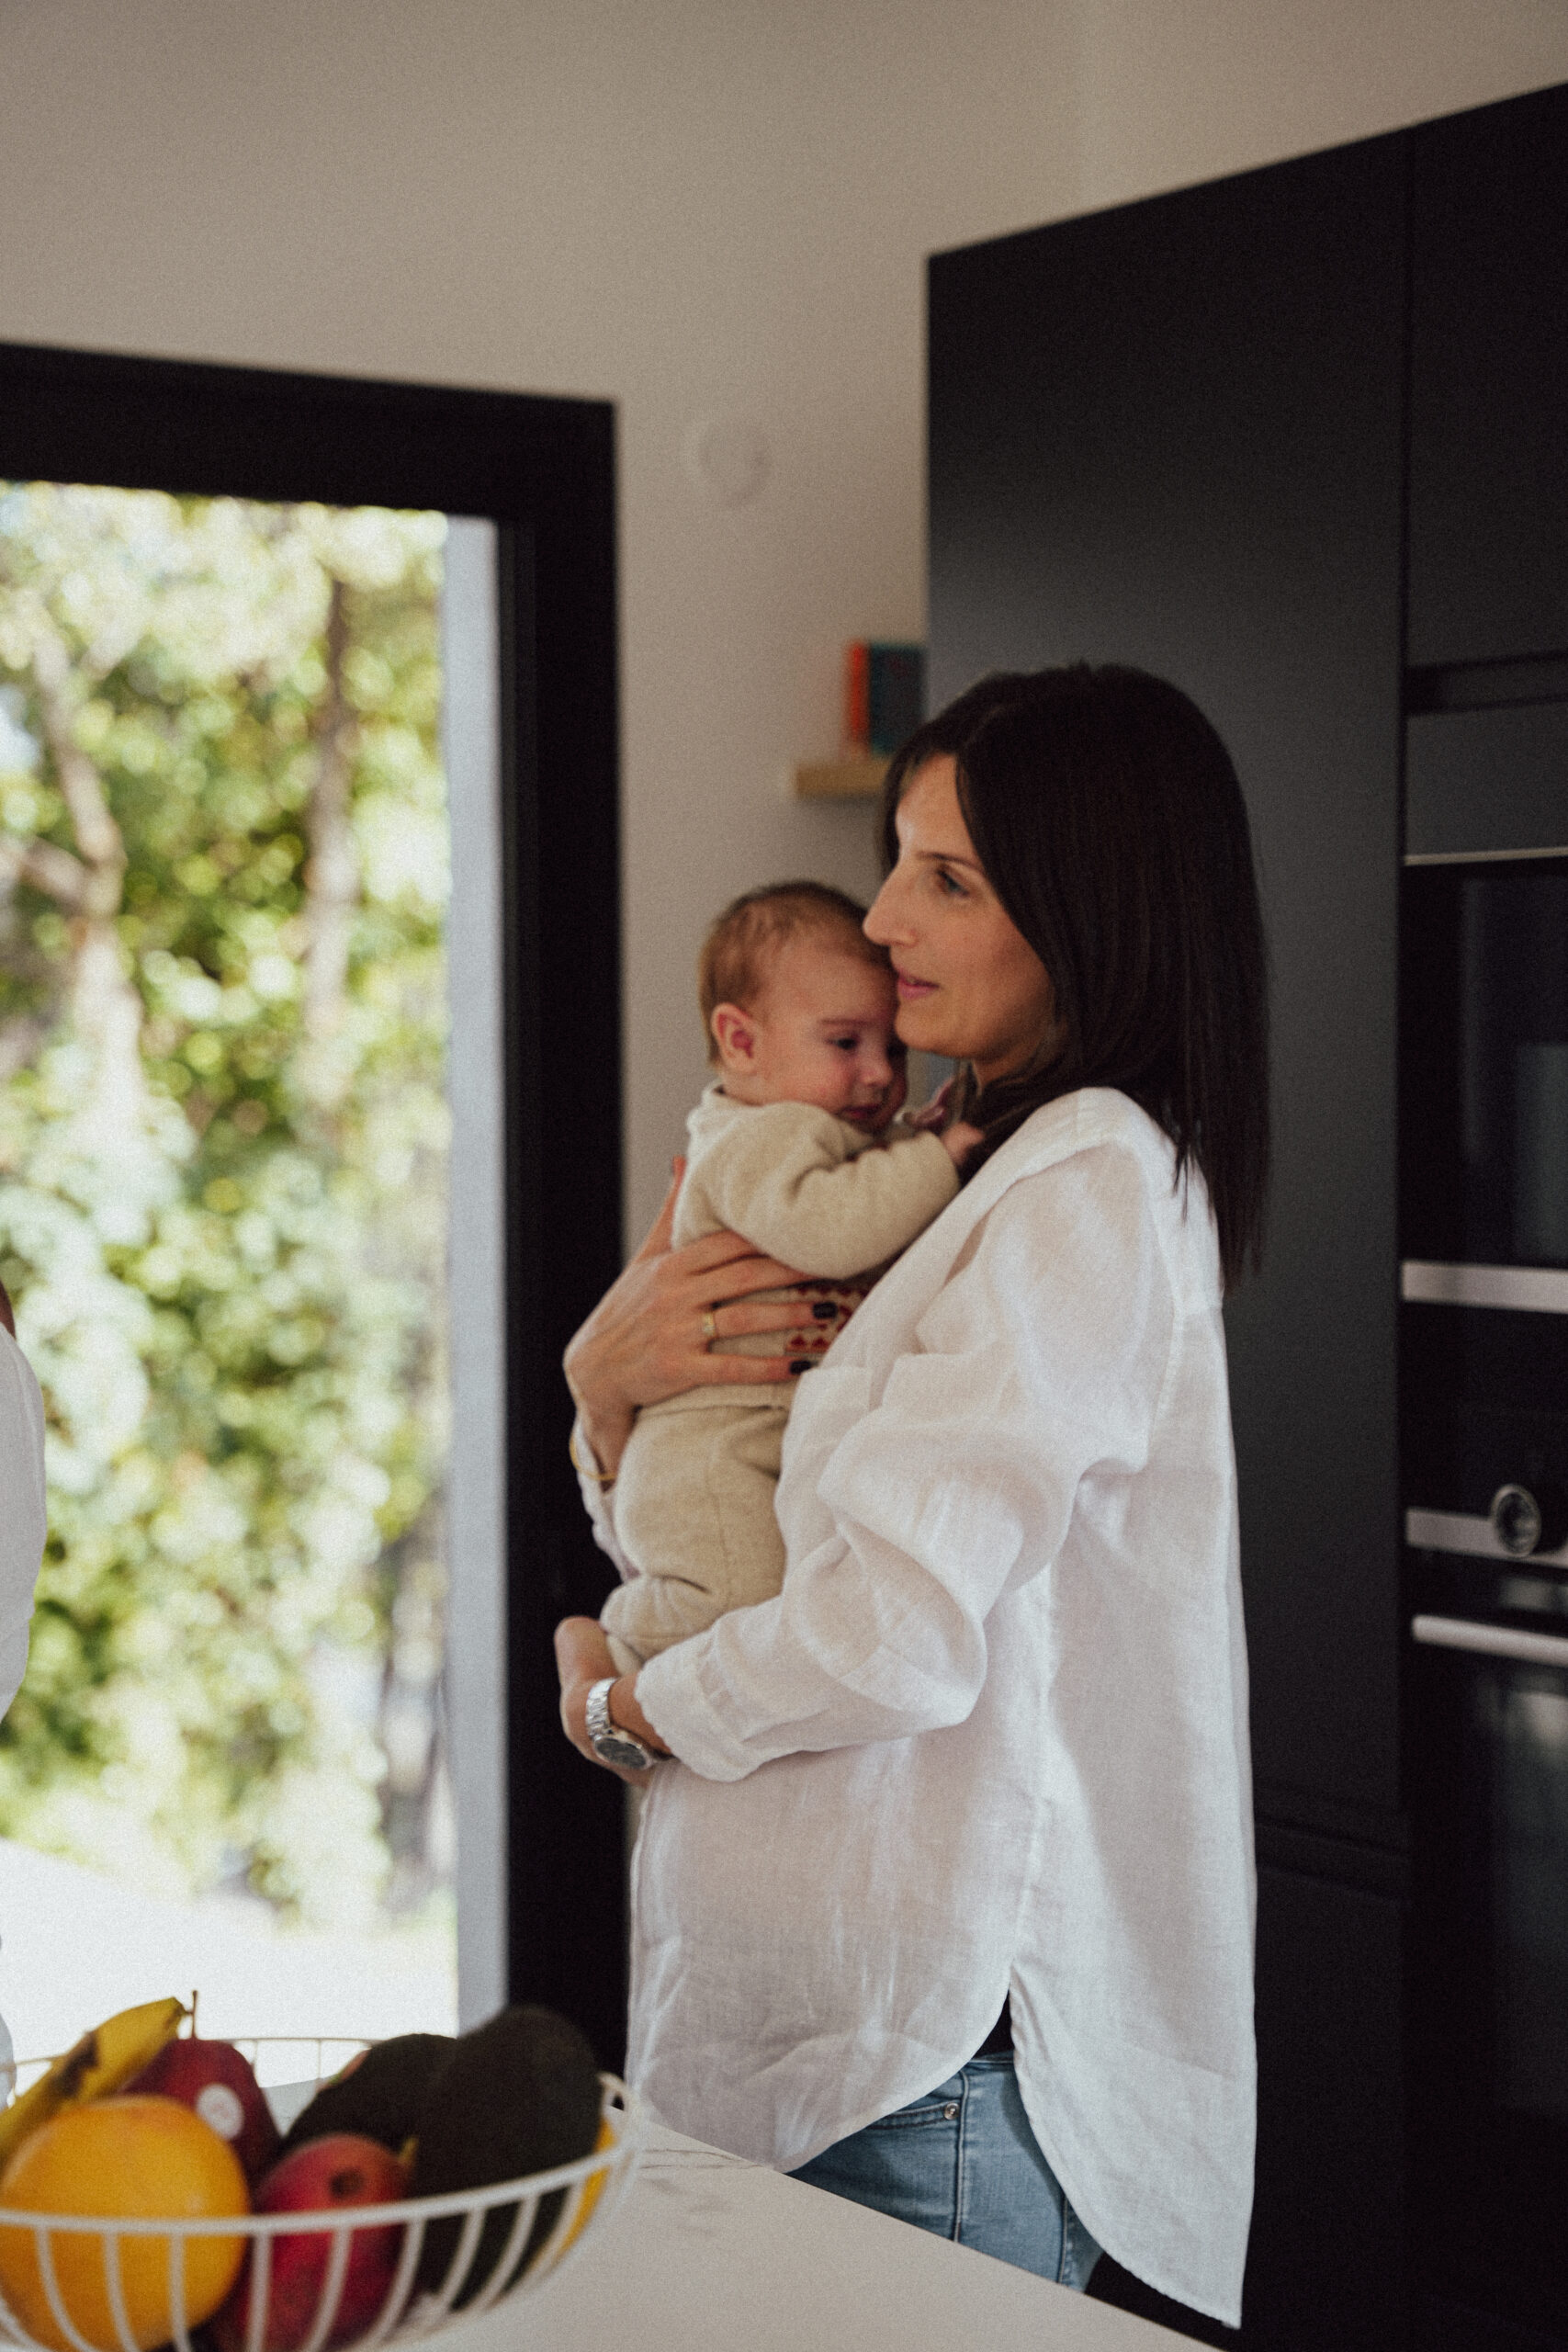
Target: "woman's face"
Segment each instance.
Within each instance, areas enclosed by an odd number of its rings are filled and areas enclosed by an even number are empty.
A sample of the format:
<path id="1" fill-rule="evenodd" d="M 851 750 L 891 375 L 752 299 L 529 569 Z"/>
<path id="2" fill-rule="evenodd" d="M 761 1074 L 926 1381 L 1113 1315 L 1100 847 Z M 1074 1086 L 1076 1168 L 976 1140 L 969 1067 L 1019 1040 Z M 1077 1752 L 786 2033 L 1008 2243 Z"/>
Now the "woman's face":
<path id="1" fill-rule="evenodd" d="M 982 1085 L 1019 1069 L 1035 1055 L 1055 1025 L 1054 995 L 1044 967 L 1007 914 L 980 865 L 960 808 L 954 758 L 934 758 L 919 770 L 896 811 L 898 859 L 864 921 L 868 936 L 890 951 L 898 987 L 897 1034 L 911 1049 L 971 1061 Z"/>

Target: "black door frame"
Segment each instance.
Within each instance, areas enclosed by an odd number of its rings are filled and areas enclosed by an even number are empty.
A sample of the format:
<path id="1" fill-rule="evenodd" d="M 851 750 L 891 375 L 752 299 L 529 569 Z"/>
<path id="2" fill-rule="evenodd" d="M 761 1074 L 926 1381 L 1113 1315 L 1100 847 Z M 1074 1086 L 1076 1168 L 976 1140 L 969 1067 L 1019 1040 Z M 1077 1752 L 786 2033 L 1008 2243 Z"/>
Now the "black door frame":
<path id="1" fill-rule="evenodd" d="M 508 1403 L 508 1943 L 510 1996 L 549 2001 L 583 2023 L 607 2065 L 620 2064 L 625 2035 L 624 1811 L 620 1784 L 583 1764 L 558 1733 L 549 1631 L 566 1611 L 596 1611 L 605 1583 L 566 1457 L 570 1414 L 558 1366 L 564 1342 L 620 1266 L 621 1193 L 618 752 L 614 413 L 607 402 L 307 375 L 0 344 L 0 479 L 73 481 L 285 502 L 430 509 L 493 519 L 499 536 L 503 884 Z"/>

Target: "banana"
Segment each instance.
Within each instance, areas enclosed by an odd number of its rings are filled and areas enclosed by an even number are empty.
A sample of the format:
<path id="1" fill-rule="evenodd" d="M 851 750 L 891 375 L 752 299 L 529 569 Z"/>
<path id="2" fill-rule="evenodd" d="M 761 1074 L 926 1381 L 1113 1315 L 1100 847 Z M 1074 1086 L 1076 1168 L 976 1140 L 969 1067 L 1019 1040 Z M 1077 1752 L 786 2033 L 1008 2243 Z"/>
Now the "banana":
<path id="1" fill-rule="evenodd" d="M 609 2176 L 607 2171 L 602 2170 L 589 2175 L 583 2184 L 578 2209 L 562 2240 L 556 2257 L 558 2262 L 586 2227 Z M 601 2120 L 595 2144 L 595 2154 L 615 2145 L 615 2133 L 606 2117 Z"/>
<path id="2" fill-rule="evenodd" d="M 185 2003 L 172 1996 L 119 2011 L 84 2036 L 71 2050 L 53 2060 L 45 2075 L 0 2113 L 0 2168 L 5 2165 L 22 2142 L 65 2107 L 111 2094 L 135 2077 L 174 2035 L 186 2012 Z"/>

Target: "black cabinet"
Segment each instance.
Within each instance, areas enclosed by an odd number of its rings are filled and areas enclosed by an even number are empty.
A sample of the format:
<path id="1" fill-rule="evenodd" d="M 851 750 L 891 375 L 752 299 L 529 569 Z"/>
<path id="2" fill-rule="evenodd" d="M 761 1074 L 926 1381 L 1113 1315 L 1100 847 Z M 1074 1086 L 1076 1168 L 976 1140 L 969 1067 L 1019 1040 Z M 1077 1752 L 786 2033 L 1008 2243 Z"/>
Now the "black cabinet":
<path id="1" fill-rule="evenodd" d="M 938 701 L 988 670 L 1083 659 L 1137 662 L 1181 684 L 1215 721 L 1234 753 L 1251 808 L 1273 957 L 1276 1176 L 1268 1269 L 1228 1308 L 1263 1881 L 1258 1963 L 1260 2078 L 1258 2192 L 1243 2340 L 1269 2351 L 1405 2342 L 1404 2102 L 1401 1523 L 1396 1385 L 1398 910 L 1405 717 L 1410 729 L 1413 820 L 1444 852 L 1495 820 L 1448 756 L 1465 729 L 1508 736 L 1507 806 L 1540 832 L 1531 797 L 1557 792 L 1556 748 L 1568 653 L 1568 91 L 1559 91 L 936 258 L 930 274 L 931 674 Z M 1470 704 L 1537 704 L 1457 719 Z"/>
<path id="2" fill-rule="evenodd" d="M 1404 154 L 1385 140 L 937 258 L 931 272 L 931 684 L 940 702 L 986 670 L 1083 659 L 1134 662 L 1176 680 L 1214 720 L 1235 757 L 1255 826 L 1273 960 L 1277 1175 L 1268 1268 L 1228 1314 L 1260 1811 L 1304 1829 L 1348 1831 L 1367 1850 L 1398 1847 L 1395 1003 L 1401 707 L 1401 542 Z M 1327 2347 L 1394 2344 L 1402 2289 L 1396 2120 L 1399 2054 L 1398 1902 L 1281 1872 L 1263 1895 L 1259 1951 L 1260 2167 L 1245 2342 Z"/>
<path id="3" fill-rule="evenodd" d="M 1404 2148 L 1401 2029 L 1405 1866 L 1382 1851 L 1265 1827 L 1259 1840 L 1257 2029 L 1261 2082 L 1256 2199 L 1239 2334 L 1185 2310 L 1105 2260 L 1093 2274 L 1090 2295 L 1226 2352 L 1391 2352 L 1404 2343 L 1403 2169 Z"/>
<path id="4" fill-rule="evenodd" d="M 1259 1842 L 1257 2020 L 1261 2095 L 1255 2211 L 1244 2302 L 1245 2343 L 1258 2352 L 1392 2352 L 1405 2340 L 1402 1997 L 1404 1872 L 1401 1860 L 1293 1833 L 1263 1831 Z M 1345 1883 L 1347 1864 L 1361 1883 Z"/>
<path id="5" fill-rule="evenodd" d="M 1237 1297 L 1229 1317 L 1258 1776 L 1264 1805 L 1322 1825 L 1393 1814 L 1398 1804 L 1394 1147 L 1404 245 L 1402 151 L 1387 140 L 938 257 L 931 270 L 931 517 L 932 694 L 938 703 L 987 670 L 1081 659 L 1132 662 L 1173 678 L 1212 717 L 1236 759 L 1255 829 L 1274 966 L 1277 1174 L 1267 1272 Z"/>
<path id="6" fill-rule="evenodd" d="M 1248 2352 L 1516 2343 L 1503 2313 L 1529 2312 L 1477 2247 L 1460 2303 L 1435 2291 L 1431 2037 L 1411 2032 L 1408 1929 L 1406 1791 L 1424 1802 L 1424 1766 L 1409 1762 L 1397 1396 L 1399 884 L 1404 853 L 1427 860 L 1556 846 L 1568 663 L 1568 87 L 934 259 L 930 272 L 931 678 L 942 701 L 987 671 L 1084 659 L 1140 663 L 1186 687 L 1225 736 L 1249 798 L 1272 953 L 1276 1169 L 1267 1272 L 1228 1307 L 1260 1848 L 1258 2187 L 1242 2334 Z M 1450 1864 L 1422 1826 L 1419 1883 Z M 1477 2029 L 1464 2014 L 1444 2021 L 1459 2045 Z M 1151 2307 L 1123 2277 L 1111 2298 Z"/>
<path id="7" fill-rule="evenodd" d="M 1412 242 L 1409 652 L 1420 668 L 1539 656 L 1568 649 L 1568 92 L 1559 87 L 1424 126 L 1410 134 Z"/>

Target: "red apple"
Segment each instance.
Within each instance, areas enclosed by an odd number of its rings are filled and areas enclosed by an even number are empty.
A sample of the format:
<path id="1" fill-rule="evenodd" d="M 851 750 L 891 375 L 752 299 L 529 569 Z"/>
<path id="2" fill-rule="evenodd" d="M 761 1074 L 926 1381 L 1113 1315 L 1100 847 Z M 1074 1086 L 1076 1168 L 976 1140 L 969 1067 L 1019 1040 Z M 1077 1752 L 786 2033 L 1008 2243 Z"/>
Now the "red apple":
<path id="1" fill-rule="evenodd" d="M 126 2089 L 170 2098 L 191 2109 L 233 2148 L 253 2188 L 276 2158 L 281 2137 L 250 2064 L 240 2052 L 225 2041 L 190 2038 L 169 2041 Z"/>
<path id="2" fill-rule="evenodd" d="M 255 2193 L 256 2213 L 343 2209 L 393 2202 L 406 2194 L 406 2174 L 398 2157 L 378 2143 L 356 2134 L 338 2133 L 303 2143 L 276 2165 Z M 265 2325 L 260 2352 L 297 2352 L 314 2326 L 335 2233 L 326 2230 L 273 2236 Z M 401 2225 L 389 2224 L 354 2232 L 338 2308 L 322 2352 L 348 2344 L 369 2330 L 378 2316 L 389 2289 L 404 2234 Z M 245 2352 L 254 2241 L 244 2269 L 213 2324 L 220 2352 Z"/>

